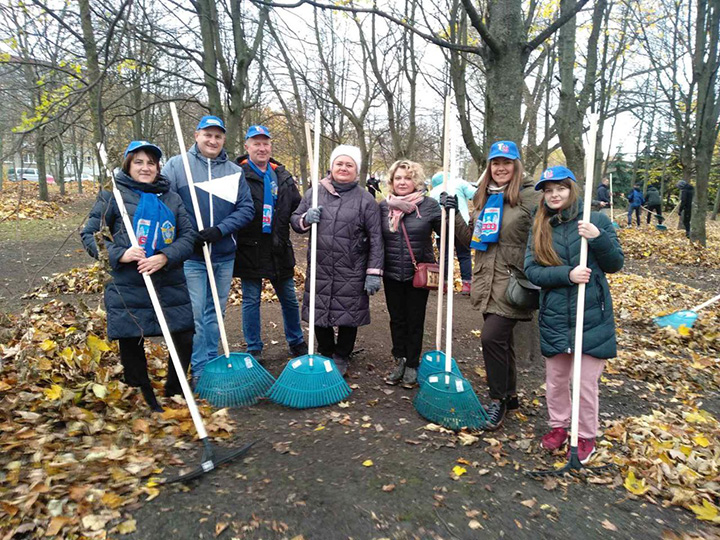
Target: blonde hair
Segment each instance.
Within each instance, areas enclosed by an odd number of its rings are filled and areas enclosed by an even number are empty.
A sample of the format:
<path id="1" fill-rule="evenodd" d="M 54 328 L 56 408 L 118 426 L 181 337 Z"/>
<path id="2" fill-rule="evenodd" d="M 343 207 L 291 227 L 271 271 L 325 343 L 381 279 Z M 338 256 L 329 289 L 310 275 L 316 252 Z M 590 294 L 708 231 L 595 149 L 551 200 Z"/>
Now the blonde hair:
<path id="1" fill-rule="evenodd" d="M 389 170 L 388 186 L 393 193 L 394 194 L 393 186 L 395 173 L 400 169 L 407 169 L 413 181 L 416 190 L 421 190 L 424 186 L 424 172 L 422 166 L 418 163 L 408 160 L 398 160 L 392 164 Z"/>
<path id="2" fill-rule="evenodd" d="M 543 266 L 560 266 L 563 264 L 553 247 L 552 227 L 550 224 L 551 217 L 557 214 L 552 213 L 545 203 L 543 198 L 538 205 L 532 227 L 533 239 L 533 254 L 536 261 Z M 574 206 L 574 210 L 569 218 L 574 219 L 577 215 L 578 188 L 575 182 L 567 178 L 556 182 L 549 182 L 570 188 L 570 193 L 566 204 L 561 209 L 569 208 Z"/>
<path id="3" fill-rule="evenodd" d="M 522 162 L 518 159 L 514 161 L 514 175 L 504 192 L 504 200 L 512 207 L 516 207 L 520 200 L 520 193 L 525 172 Z M 480 177 L 478 188 L 473 199 L 473 204 L 476 209 L 483 209 L 488 198 L 487 189 L 492 178 L 491 173 L 491 159 Z"/>

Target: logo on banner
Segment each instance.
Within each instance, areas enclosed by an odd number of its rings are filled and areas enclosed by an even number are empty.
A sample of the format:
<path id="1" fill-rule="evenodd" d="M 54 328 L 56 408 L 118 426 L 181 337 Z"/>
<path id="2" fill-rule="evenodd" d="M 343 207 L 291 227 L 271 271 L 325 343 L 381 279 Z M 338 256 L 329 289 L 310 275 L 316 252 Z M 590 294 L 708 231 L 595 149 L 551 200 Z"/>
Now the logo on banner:
<path id="1" fill-rule="evenodd" d="M 487 208 L 484 210 L 483 217 L 482 230 L 481 234 L 488 234 L 497 233 L 499 229 L 500 221 L 500 208 Z"/>
<path id="2" fill-rule="evenodd" d="M 163 241 L 165 245 L 169 245 L 173 242 L 175 235 L 175 228 L 173 224 L 167 219 L 161 226 L 161 232 Z"/>

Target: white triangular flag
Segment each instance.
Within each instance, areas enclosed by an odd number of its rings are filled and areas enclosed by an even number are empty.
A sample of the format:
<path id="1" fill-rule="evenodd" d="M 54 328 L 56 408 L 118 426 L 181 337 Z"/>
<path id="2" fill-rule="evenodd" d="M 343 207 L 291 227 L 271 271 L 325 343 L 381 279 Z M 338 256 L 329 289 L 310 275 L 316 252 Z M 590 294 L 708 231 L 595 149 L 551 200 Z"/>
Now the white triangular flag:
<path id="1" fill-rule="evenodd" d="M 241 178 L 241 172 L 203 182 L 195 183 L 195 187 L 229 202 L 234 204 L 237 200 L 239 182 Z"/>

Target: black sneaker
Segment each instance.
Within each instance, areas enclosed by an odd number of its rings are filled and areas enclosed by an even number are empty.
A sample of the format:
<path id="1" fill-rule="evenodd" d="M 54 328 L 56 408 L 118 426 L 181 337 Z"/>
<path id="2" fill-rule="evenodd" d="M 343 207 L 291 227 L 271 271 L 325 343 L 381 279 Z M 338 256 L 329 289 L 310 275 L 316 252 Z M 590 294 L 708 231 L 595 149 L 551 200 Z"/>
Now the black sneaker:
<path id="1" fill-rule="evenodd" d="M 292 357 L 297 357 L 304 356 L 308 354 L 308 347 L 307 343 L 303 341 L 295 345 L 289 347 Z"/>
<path id="2" fill-rule="evenodd" d="M 406 367 L 405 369 L 406 358 L 402 357 L 395 357 L 396 366 L 390 374 L 385 378 L 385 383 L 389 385 L 396 385 L 402 381 L 405 373 Z"/>
<path id="3" fill-rule="evenodd" d="M 406 367 L 401 386 L 404 388 L 411 389 L 418 385 L 417 376 L 417 368 Z"/>
<path id="4" fill-rule="evenodd" d="M 152 411 L 161 413 L 165 411 L 159 404 L 156 397 L 152 387 L 149 383 L 140 386 L 141 392 L 146 402 Z"/>
<path id="5" fill-rule="evenodd" d="M 520 408 L 519 404 L 519 400 L 517 395 L 513 395 L 515 396 L 510 396 L 506 401 L 506 407 L 508 411 L 516 410 Z"/>
<path id="6" fill-rule="evenodd" d="M 486 423 L 485 430 L 492 431 L 499 429 L 502 425 L 506 414 L 507 408 L 504 401 L 492 401 L 488 407 L 487 410 L 488 419 Z"/>

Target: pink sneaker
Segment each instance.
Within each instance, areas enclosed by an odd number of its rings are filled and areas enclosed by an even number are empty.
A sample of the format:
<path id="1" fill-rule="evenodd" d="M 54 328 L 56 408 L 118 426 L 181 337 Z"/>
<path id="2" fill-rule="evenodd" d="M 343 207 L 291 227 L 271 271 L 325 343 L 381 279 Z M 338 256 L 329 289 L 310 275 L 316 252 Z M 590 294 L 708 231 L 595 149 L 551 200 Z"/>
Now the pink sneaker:
<path id="1" fill-rule="evenodd" d="M 568 431 L 564 428 L 553 428 L 551 431 L 542 437 L 541 445 L 545 450 L 554 451 L 560 448 L 568 439 Z"/>
<path id="2" fill-rule="evenodd" d="M 463 281 L 462 284 L 461 294 L 466 295 L 470 295 L 471 291 L 471 282 L 469 281 Z"/>
<path id="3" fill-rule="evenodd" d="M 591 458 L 595 451 L 595 438 L 578 438 L 578 458 L 582 464 L 586 464 Z"/>

